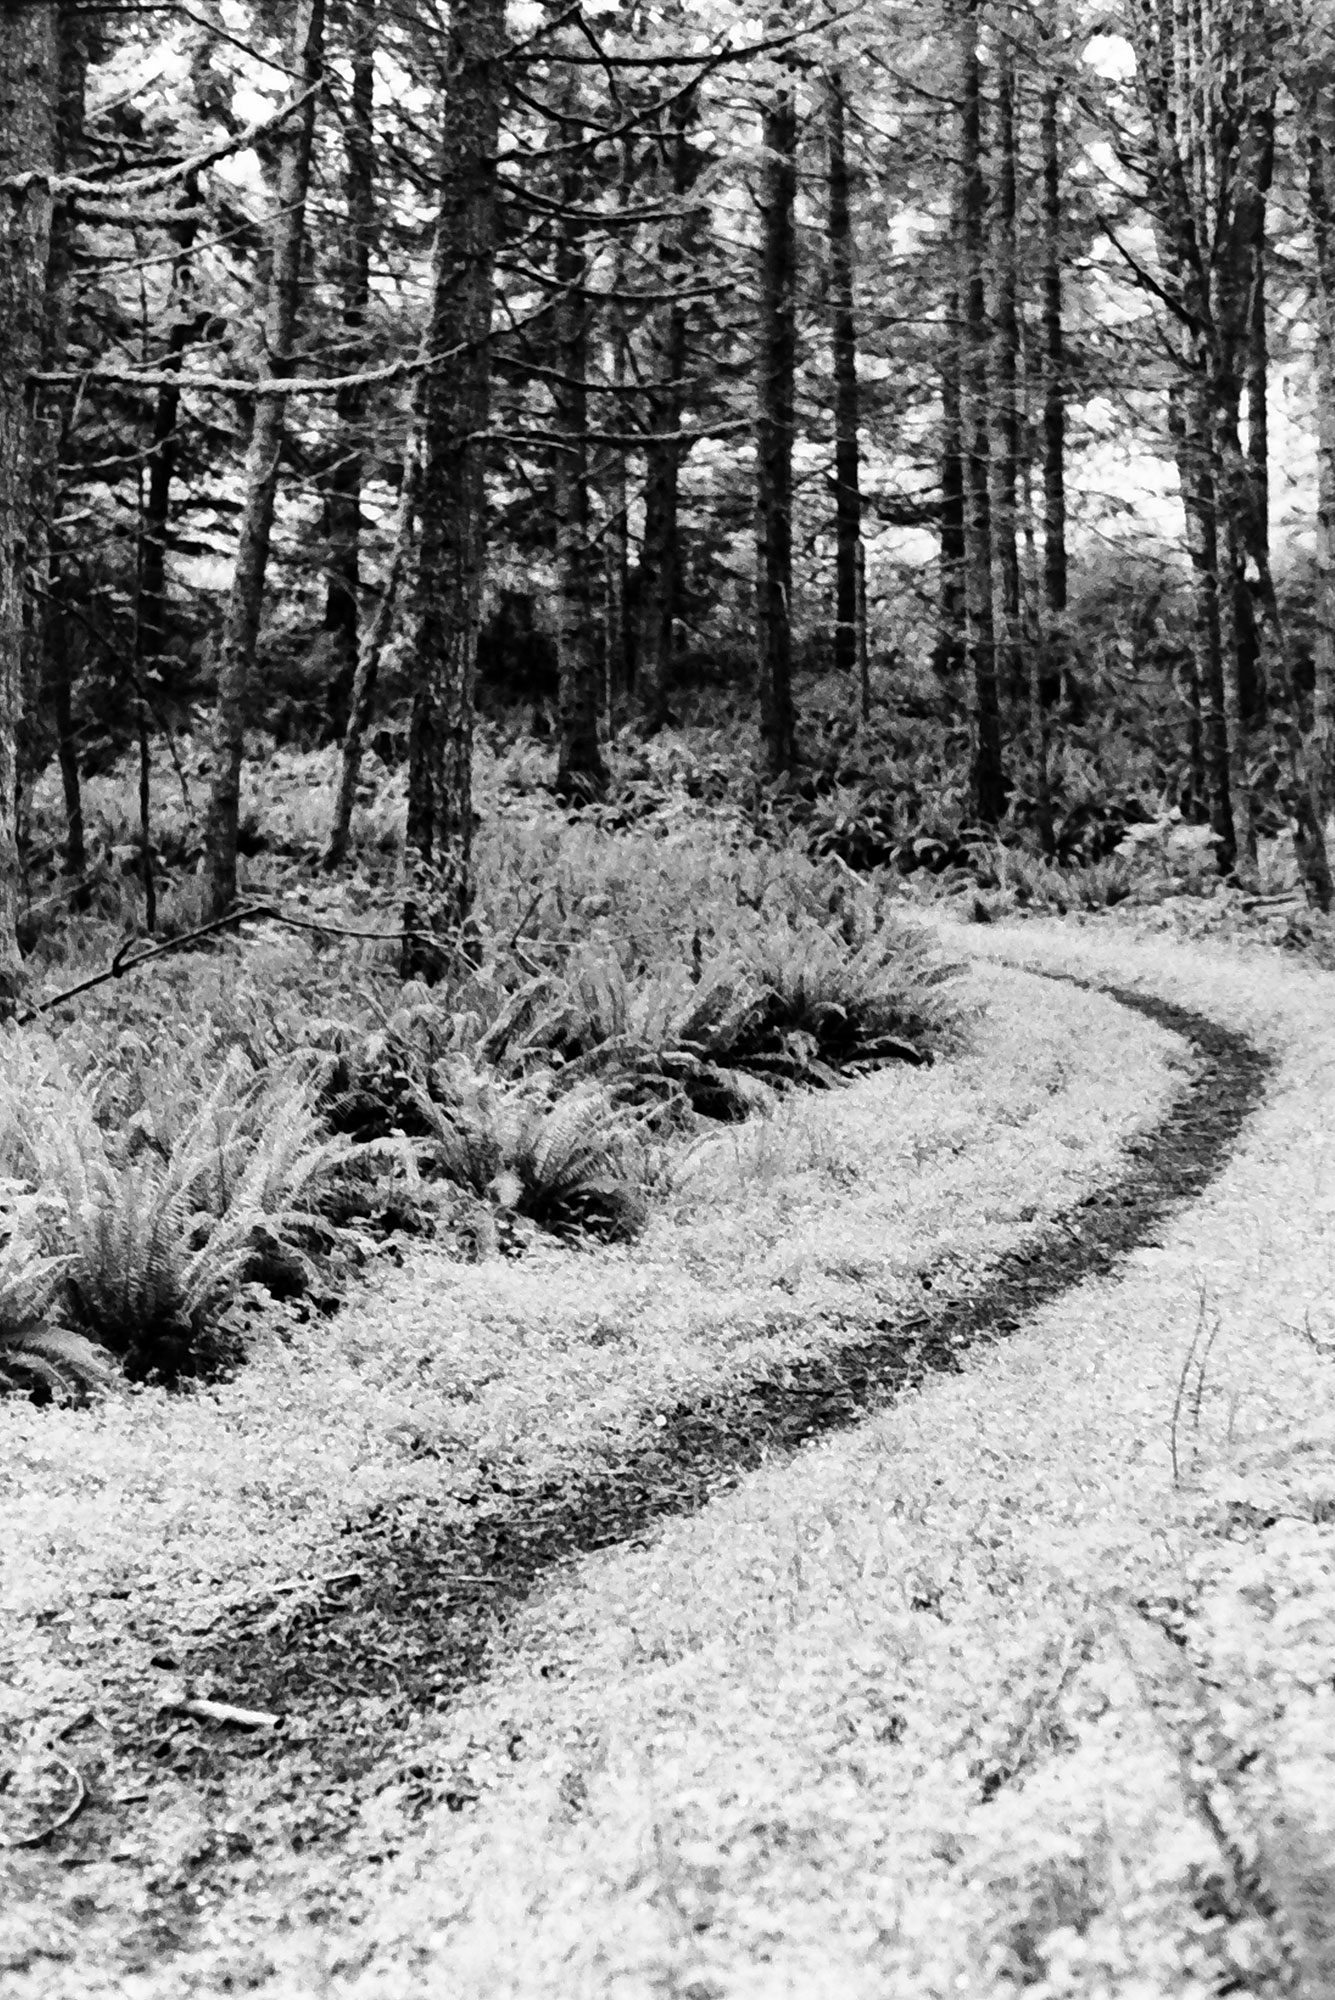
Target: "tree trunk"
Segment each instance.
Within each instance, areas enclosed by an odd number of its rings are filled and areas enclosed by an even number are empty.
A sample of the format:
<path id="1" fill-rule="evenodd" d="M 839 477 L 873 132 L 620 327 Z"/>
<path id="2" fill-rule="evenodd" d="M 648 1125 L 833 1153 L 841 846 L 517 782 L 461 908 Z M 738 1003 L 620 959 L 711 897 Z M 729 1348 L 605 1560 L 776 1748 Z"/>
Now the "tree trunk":
<path id="1" fill-rule="evenodd" d="M 411 878 L 404 904 L 403 976 L 437 980 L 466 952 L 473 893 L 472 751 L 477 650 L 485 553 L 485 467 L 490 398 L 490 344 L 496 237 L 496 157 L 502 77 L 498 60 L 505 46 L 504 0 L 455 0 L 450 19 L 448 74 L 440 173 L 441 203 L 434 248 L 429 350 L 442 358 L 424 380 L 422 500 L 413 635 L 415 681 L 409 751 L 408 841 Z"/>
<path id="2" fill-rule="evenodd" d="M 326 485 L 327 566 L 324 629 L 329 641 L 331 675 L 328 690 L 328 735 L 335 739 L 345 734 L 358 657 L 361 506 L 364 460 L 362 430 L 366 401 L 366 389 L 350 383 L 336 394 L 335 456 Z M 339 372 L 351 373 L 365 362 L 364 333 L 370 294 L 371 251 L 375 225 L 373 96 L 375 35 L 375 0 L 356 0 L 349 10 L 348 39 L 352 63 L 352 90 L 345 130 L 345 233 L 341 262 L 343 342 Z"/>
<path id="3" fill-rule="evenodd" d="M 1018 394 L 1019 352 L 1016 142 L 1017 86 L 1009 42 L 1004 33 L 998 40 L 996 103 L 997 107 L 996 172 L 990 220 L 990 243 L 994 301 L 989 392 L 989 499 L 998 675 L 1009 702 L 1020 712 L 1025 701 L 1027 679 L 1021 623 L 1021 599 L 1017 531 L 1017 479 L 1020 444 Z"/>
<path id="4" fill-rule="evenodd" d="M 835 673 L 852 678 L 859 669 L 859 628 L 861 556 L 861 504 L 859 450 L 859 400 L 854 283 L 854 249 L 850 215 L 850 179 L 847 159 L 844 74 L 837 67 L 828 75 L 826 105 L 829 279 L 834 390 L 836 531 L 836 613 L 834 643 Z"/>
<path id="5" fill-rule="evenodd" d="M 602 705 L 605 725 L 609 734 L 631 680 L 631 639 L 628 615 L 630 557 L 629 517 L 629 488 L 625 448 L 614 446 L 602 484 L 605 512 L 603 539 L 603 613 L 604 647 Z M 628 383 L 628 341 L 620 298 L 611 301 L 610 357 L 615 419 L 613 429 L 620 429 L 625 409 L 624 391 Z M 624 269 L 617 290 L 624 289 Z"/>
<path id="6" fill-rule="evenodd" d="M 1069 667 L 1066 472 L 1066 377 L 1063 281 L 1063 197 L 1059 115 L 1061 81 L 1054 75 L 1044 85 L 1040 126 L 1042 173 L 1041 262 L 1042 331 L 1041 336 L 1042 395 L 1043 583 L 1043 662 L 1041 693 L 1045 705 L 1057 700 Z"/>
<path id="7" fill-rule="evenodd" d="M 680 597 L 680 556 L 678 526 L 678 487 L 683 454 L 681 439 L 688 343 L 688 309 L 679 298 L 671 298 L 657 316 L 654 344 L 657 357 L 656 379 L 649 394 L 641 570 L 643 591 L 638 682 L 646 728 L 652 732 L 670 723 L 676 628 Z M 685 284 L 692 231 L 685 205 L 700 165 L 688 138 L 697 110 L 693 91 L 676 97 L 669 109 L 665 139 L 670 187 L 677 212 L 659 236 L 658 260 L 665 290 Z"/>
<path id="8" fill-rule="evenodd" d="M 959 288 L 952 288 L 944 303 L 946 330 L 940 369 L 941 419 L 940 463 L 941 501 L 939 539 L 938 631 L 933 657 L 934 670 L 945 680 L 955 681 L 966 667 L 965 629 L 966 623 L 964 582 L 966 563 L 965 511 L 965 483 L 961 401 L 962 305 Z M 959 241 L 959 215 L 954 220 L 955 248 Z"/>
<path id="9" fill-rule="evenodd" d="M 1309 899 L 1325 912 L 1332 908 L 1331 874 L 1325 844 L 1325 826 L 1335 803 L 1335 83 L 1321 80 L 1304 106 L 1309 208 L 1317 250 L 1317 323 L 1318 487 L 1314 624 L 1314 698 L 1312 734 L 1307 753 L 1307 780 L 1297 816 Z"/>
<path id="10" fill-rule="evenodd" d="M 158 389 L 148 464 L 148 485 L 140 540 L 137 631 L 139 671 L 161 666 L 166 643 L 166 563 L 170 523 L 171 492 L 176 468 L 180 391 L 174 380 Z M 185 218 L 174 231 L 178 254 L 173 266 L 172 283 L 177 308 L 158 367 L 173 376 L 178 375 L 185 350 L 198 329 L 198 320 L 188 313 L 190 259 L 197 231 L 196 221 Z M 181 205 L 196 208 L 200 198 L 197 177 L 188 178 Z"/>
<path id="11" fill-rule="evenodd" d="M 587 196 L 582 164 L 569 167 L 564 177 L 555 264 L 558 287 L 555 308 L 557 366 L 561 377 L 554 392 L 554 500 L 557 575 L 556 642 L 558 677 L 558 754 L 554 793 L 563 803 L 580 806 L 605 797 L 608 779 L 600 732 L 600 653 L 593 620 L 594 598 L 593 555 L 590 540 L 588 423 L 589 308 L 584 227 L 573 213 Z M 563 144 L 578 145 L 584 136 L 578 119 L 564 118 L 560 127 Z"/>
<path id="12" fill-rule="evenodd" d="M 72 710 L 72 672 L 63 621 L 58 613 L 50 666 L 50 688 L 66 822 L 63 872 L 77 884 L 82 884 L 87 864 L 80 772 Z M 58 585 L 56 593 L 57 606 L 63 597 L 63 588 Z"/>
<path id="13" fill-rule="evenodd" d="M 381 659 L 399 610 L 412 560 L 422 472 L 421 426 L 415 417 L 411 424 L 402 467 L 398 511 L 389 560 L 374 615 L 362 631 L 341 746 L 331 828 L 322 864 L 331 871 L 341 866 L 346 857 L 364 743 L 376 693 Z M 421 402 L 420 378 L 415 404 Z"/>
<path id="14" fill-rule="evenodd" d="M 0 1020 L 13 1016 L 25 980 L 17 942 L 20 882 L 17 837 L 17 754 L 31 607 L 28 598 L 33 469 L 37 453 L 29 376 L 41 367 L 46 343 L 47 285 L 53 209 L 50 179 L 57 165 L 60 76 L 58 7 L 31 0 L 24 6 L 0 6 Z"/>
<path id="15" fill-rule="evenodd" d="M 1203 755 L 1211 827 L 1218 840 L 1221 867 L 1232 868 L 1236 853 L 1218 590 L 1219 562 L 1214 480 L 1204 393 L 1189 361 L 1183 361 L 1181 378 L 1170 392 L 1169 428 L 1174 441 L 1186 528 L 1187 548 L 1192 570 L 1192 621 L 1193 679 L 1202 716 Z"/>
<path id="16" fill-rule="evenodd" d="M 236 562 L 220 640 L 211 792 L 206 825 L 207 907 L 213 920 L 226 914 L 236 900 L 240 779 L 285 421 L 282 395 L 257 395 L 244 474 L 244 498 Z M 275 210 L 270 227 L 271 269 L 259 382 L 279 380 L 291 372 L 291 350 L 298 319 L 307 198 L 318 85 L 323 69 L 324 0 L 298 0 L 288 65 L 298 91 L 309 92 L 283 129 Z"/>
<path id="17" fill-rule="evenodd" d="M 976 825 L 996 825 L 1006 810 L 1006 784 L 1002 758 L 993 604 L 992 541 L 989 477 L 988 329 L 986 290 L 986 190 L 982 150 L 981 81 L 978 41 L 979 0 L 961 0 L 959 15 L 962 111 L 959 202 L 962 316 L 961 391 L 964 469 L 966 646 L 970 684 L 970 812 Z"/>
<path id="18" fill-rule="evenodd" d="M 794 92 L 784 88 L 769 102 L 764 117 L 760 202 L 762 221 L 756 440 L 756 624 L 761 736 L 766 769 L 772 777 L 788 772 L 796 761 L 796 721 L 792 689 L 792 515 L 796 337 L 795 319 L 796 257 L 795 221 L 797 124 Z"/>

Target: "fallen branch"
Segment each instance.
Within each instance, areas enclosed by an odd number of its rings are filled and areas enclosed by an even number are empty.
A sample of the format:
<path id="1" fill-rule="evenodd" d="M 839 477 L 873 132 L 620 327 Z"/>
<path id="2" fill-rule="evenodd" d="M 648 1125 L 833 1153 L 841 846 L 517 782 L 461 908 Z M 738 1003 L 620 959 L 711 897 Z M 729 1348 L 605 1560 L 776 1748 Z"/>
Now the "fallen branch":
<path id="1" fill-rule="evenodd" d="M 13 1850 L 41 1845 L 72 1820 L 86 1803 L 87 1794 L 83 1778 L 77 1767 L 54 1755 L 50 1760 L 58 1765 L 74 1783 L 74 1799 L 60 1814 L 33 1833 L 16 1837 L 8 1837 L 0 1834 L 0 1849 Z"/>
<path id="2" fill-rule="evenodd" d="M 368 931 L 292 916 L 270 904 L 253 904 L 240 907 L 219 918 L 131 956 L 137 939 L 125 939 L 106 968 L 36 1004 L 18 1016 L 18 1026 L 28 1025 L 43 1014 L 68 1001 L 169 954 L 234 925 L 254 919 L 266 919 L 294 929 L 369 942 L 401 943 L 419 939 L 439 948 L 448 941 L 435 933 L 418 929 L 391 931 Z M 462 948 L 461 933 L 451 947 L 450 958 L 457 956 Z"/>
<path id="3" fill-rule="evenodd" d="M 186 1697 L 179 1700 L 167 1701 L 161 1704 L 162 1712 L 179 1715 L 219 1725 L 251 1730 L 277 1727 L 281 1719 L 279 1714 L 247 1709 L 227 1703 L 199 1697 Z"/>

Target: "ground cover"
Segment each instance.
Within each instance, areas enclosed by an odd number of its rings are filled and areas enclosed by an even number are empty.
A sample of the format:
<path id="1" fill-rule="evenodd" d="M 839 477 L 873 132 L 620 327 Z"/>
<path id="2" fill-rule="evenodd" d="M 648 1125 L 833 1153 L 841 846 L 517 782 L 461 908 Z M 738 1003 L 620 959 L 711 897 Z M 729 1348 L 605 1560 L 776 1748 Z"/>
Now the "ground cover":
<path id="1" fill-rule="evenodd" d="M 1278 1079 L 1220 1180 L 1121 1269 L 1053 1302 L 955 1376 L 927 1383 L 857 1430 L 757 1472 L 698 1516 L 562 1574 L 521 1619 L 517 1645 L 487 1682 L 417 1740 L 415 1762 L 362 1826 L 357 1854 L 376 1884 L 356 1923 L 329 1921 L 338 1891 L 326 1874 L 322 1922 L 283 1926 L 291 1876 L 248 1933 L 274 1968 L 257 1990 L 359 1994 L 932 1994 L 1143 1995 L 1328 1991 L 1335 1963 L 1329 1634 L 1335 1573 L 1335 1412 L 1332 1408 L 1331 1065 L 1327 980 L 1262 959 L 1039 926 L 978 934 L 978 950 L 1140 984 L 1211 1011 L 1272 1050 Z M 438 1792 L 416 1835 L 393 1854 L 413 1788 Z"/>
<path id="2" fill-rule="evenodd" d="M 213 1648 L 225 1656 L 230 1622 L 268 1625 L 267 1656 L 302 1648 L 288 1643 L 301 1611 L 351 1567 L 339 1529 L 389 1507 L 408 1536 L 493 1499 L 498 1489 L 570 1480 L 593 1460 L 614 1461 L 702 1384 L 779 1368 L 913 1296 L 918 1273 L 969 1270 L 1105 1178 L 1129 1132 L 1151 1120 L 1182 1078 L 1171 1038 L 1098 998 L 1000 974 L 971 1056 L 932 1070 L 896 1068 L 849 1091 L 795 1101 L 757 1127 L 736 1127 L 701 1146 L 639 1246 L 579 1251 L 554 1246 L 516 1265 L 414 1265 L 329 1323 L 277 1326 L 236 1381 L 181 1400 L 148 1390 L 93 1411 L 5 1411 L 12 1740 L 67 1756 L 83 1744 L 94 1796 L 50 1854 L 24 1857 L 16 1871 L 9 1966 L 37 1989 L 54 1978 L 62 1991 L 98 1990 L 193 1930 L 191 1898 L 264 1869 L 306 1824 L 291 1790 L 308 1791 L 307 1831 L 328 1839 L 379 1782 L 371 1773 L 423 1690 L 403 1692 L 392 1651 L 379 1666 L 364 1656 L 371 1597 L 308 1649 L 294 1728 L 274 1757 L 242 1758 L 196 1721 L 171 1721 L 160 1712 L 182 1670 Z"/>

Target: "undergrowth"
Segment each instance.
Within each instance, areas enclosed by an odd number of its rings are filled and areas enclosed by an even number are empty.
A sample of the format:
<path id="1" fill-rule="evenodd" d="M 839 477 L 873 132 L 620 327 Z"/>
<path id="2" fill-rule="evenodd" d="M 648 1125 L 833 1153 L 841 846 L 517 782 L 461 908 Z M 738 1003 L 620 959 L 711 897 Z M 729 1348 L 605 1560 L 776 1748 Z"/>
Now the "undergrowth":
<path id="1" fill-rule="evenodd" d="M 963 1025 L 948 966 L 888 905 L 888 881 L 857 878 L 841 860 L 813 855 L 801 833 L 732 806 L 691 762 L 658 761 L 612 809 L 567 816 L 535 789 L 537 767 L 482 752 L 476 961 L 435 987 L 399 983 L 392 940 L 402 895 L 402 773 L 381 774 L 363 795 L 347 879 L 311 888 L 330 776 L 327 757 L 276 756 L 246 892 L 370 935 L 365 942 L 256 926 L 80 996 L 69 1008 L 5 1036 L 13 1056 L 0 1081 L 0 1172 L 31 1206 L 14 1228 L 15 1253 L 60 1257 L 52 1314 L 31 1321 L 96 1343 L 131 1375 L 172 1382 L 228 1369 L 245 1351 L 234 1306 L 248 1283 L 291 1296 L 324 1284 L 331 1260 L 358 1261 L 387 1229 L 435 1234 L 463 1257 L 524 1253 L 538 1231 L 572 1240 L 626 1240 L 645 1226 L 663 1151 L 707 1122 L 764 1114 L 793 1085 L 828 1087 L 887 1061 L 925 1062 L 958 1043 Z M 106 838 L 92 841 L 105 862 L 81 912 L 36 942 L 32 967 L 49 994 L 108 960 L 134 915 L 132 851 L 128 805 L 105 779 Z M 167 933 L 199 917 L 195 878 L 180 872 L 197 852 L 189 792 L 193 753 L 182 745 L 180 795 L 164 803 L 159 830 Z M 2 1385 L 22 1388 L 42 1371 L 8 1364 Z M 66 1385 L 75 1394 L 97 1385 L 70 1361 Z"/>

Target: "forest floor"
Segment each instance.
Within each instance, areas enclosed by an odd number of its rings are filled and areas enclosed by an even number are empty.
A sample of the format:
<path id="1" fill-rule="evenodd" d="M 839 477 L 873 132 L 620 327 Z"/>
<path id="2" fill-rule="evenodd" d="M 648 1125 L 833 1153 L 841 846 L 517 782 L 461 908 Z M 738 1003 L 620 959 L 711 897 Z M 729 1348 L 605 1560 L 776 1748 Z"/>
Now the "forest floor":
<path id="1" fill-rule="evenodd" d="M 1335 1456 L 1329 1351 L 1335 1344 L 1329 977 L 1256 949 L 1149 938 L 1159 910 L 1126 918 L 950 931 L 988 1004 L 971 1055 L 932 1071 L 897 1070 L 713 1141 L 690 1160 L 643 1244 L 462 1268 L 428 1252 L 375 1277 L 332 1323 L 280 1321 L 237 1381 L 182 1400 L 147 1392 L 87 1412 L 6 1410 L 7 1721 L 27 1748 L 26 1794 L 2 1800 L 10 1829 L 81 1806 L 43 1845 L 9 1852 L 0 1962 L 15 1996 L 253 1992 L 530 1994 L 1201 1993 L 1331 1981 L 1335 1863 L 1328 1750 Z M 250 1732 L 179 1713 L 199 1693 L 280 1717 Z M 1152 1013 L 1024 970 L 1136 987 Z"/>

